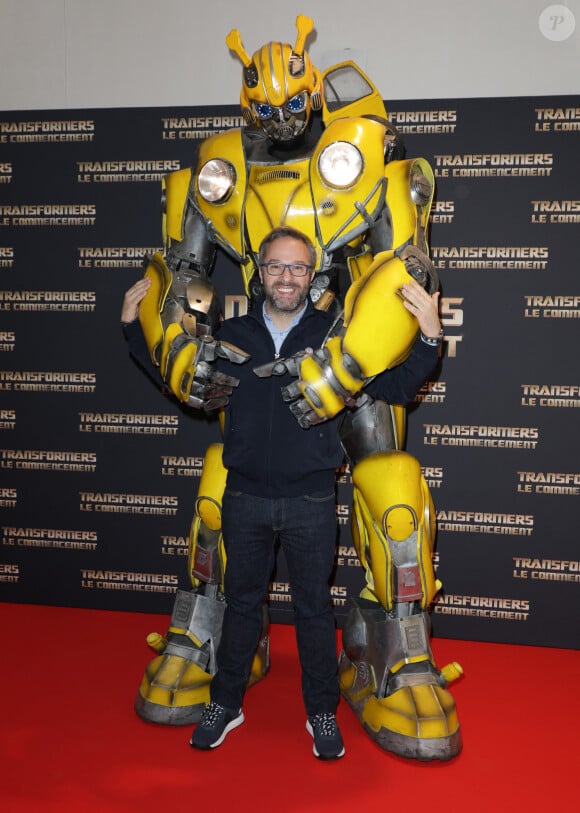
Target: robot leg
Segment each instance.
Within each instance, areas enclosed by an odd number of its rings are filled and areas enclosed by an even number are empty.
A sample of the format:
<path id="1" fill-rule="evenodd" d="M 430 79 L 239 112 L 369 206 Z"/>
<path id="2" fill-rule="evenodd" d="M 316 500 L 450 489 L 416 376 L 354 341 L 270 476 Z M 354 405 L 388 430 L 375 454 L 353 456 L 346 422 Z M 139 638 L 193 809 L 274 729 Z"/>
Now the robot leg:
<path id="1" fill-rule="evenodd" d="M 147 636 L 147 643 L 158 655 L 147 665 L 134 705 L 136 713 L 145 721 L 171 725 L 188 725 L 198 722 L 209 699 L 210 682 L 216 670 L 216 654 L 220 639 L 225 603 L 223 592 L 223 579 L 225 560 L 221 530 L 221 503 L 226 475 L 221 459 L 222 444 L 214 444 L 207 449 L 189 540 L 189 571 L 192 583 L 192 591 L 178 590 L 176 596 L 169 628 L 164 636 L 154 632 Z M 248 685 L 252 685 L 264 677 L 269 668 L 269 617 L 265 606 L 262 635 L 253 662 Z"/>
<path id="2" fill-rule="evenodd" d="M 433 504 L 417 460 L 401 450 L 374 453 L 357 463 L 353 471 L 354 494 L 353 531 L 354 544 L 365 572 L 366 585 L 359 597 L 352 602 L 343 633 L 343 646 L 339 666 L 341 692 L 358 717 L 370 737 L 381 747 L 402 756 L 424 760 L 453 758 L 461 749 L 461 738 L 454 700 L 445 686 L 463 673 L 458 663 L 452 663 L 438 670 L 429 643 L 430 624 L 428 609 L 441 584 L 435 580 L 432 559 L 435 525 Z"/>

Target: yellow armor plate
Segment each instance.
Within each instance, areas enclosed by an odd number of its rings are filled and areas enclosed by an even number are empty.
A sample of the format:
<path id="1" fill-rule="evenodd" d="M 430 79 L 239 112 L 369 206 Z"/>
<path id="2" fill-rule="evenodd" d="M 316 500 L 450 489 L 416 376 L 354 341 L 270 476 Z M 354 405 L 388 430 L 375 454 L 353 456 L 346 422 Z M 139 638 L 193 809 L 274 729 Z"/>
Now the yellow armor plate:
<path id="1" fill-rule="evenodd" d="M 192 168 L 186 168 L 164 176 L 162 182 L 164 209 L 162 221 L 162 228 L 163 242 L 166 247 L 173 241 L 180 242 L 183 238 L 183 222 L 186 209 L 187 196 L 191 181 Z"/>
<path id="2" fill-rule="evenodd" d="M 386 165 L 385 173 L 388 183 L 388 203 L 392 214 L 393 236 L 393 246 L 398 247 L 410 242 L 428 253 L 426 234 L 434 190 L 434 178 L 432 170 L 428 162 L 421 158 L 409 160 L 394 161 Z M 412 196 L 411 189 L 411 179 L 413 175 L 423 175 L 431 184 L 431 193 L 428 200 L 420 209 L 420 219 L 417 218 L 417 206 Z"/>
<path id="3" fill-rule="evenodd" d="M 384 137 L 386 129 L 384 125 L 371 119 L 357 118 L 344 118 L 331 123 L 322 134 L 311 161 L 311 173 L 310 177 L 317 224 L 322 244 L 330 249 L 340 239 L 352 243 L 368 226 L 355 204 L 362 204 L 367 212 L 372 213 L 379 209 L 382 199 L 383 186 L 381 182 L 384 171 Z M 318 161 L 323 150 L 331 144 L 338 141 L 347 142 L 355 146 L 361 153 L 363 160 L 363 168 L 360 176 L 351 188 L 343 189 L 334 188 L 325 183 L 319 172 Z"/>
<path id="4" fill-rule="evenodd" d="M 421 602 L 422 609 L 428 607 L 438 591 L 439 586 L 434 577 L 432 558 L 434 531 L 434 507 L 417 459 L 404 452 L 381 452 L 369 456 L 357 464 L 353 470 L 354 498 L 356 509 L 353 513 L 353 537 L 356 549 L 366 573 L 368 597 L 378 601 L 387 610 L 392 608 L 394 602 L 393 573 L 393 557 L 389 546 L 403 541 L 417 529 L 417 559 L 423 596 Z M 405 534 L 405 520 L 408 528 Z"/>
<path id="5" fill-rule="evenodd" d="M 198 497 L 196 501 L 196 511 L 206 526 L 212 530 L 221 530 L 221 505 L 227 477 L 227 471 L 222 462 L 223 444 L 211 444 L 206 451 L 203 468 L 198 490 Z"/>
<path id="6" fill-rule="evenodd" d="M 172 277 L 164 258 L 160 253 L 155 253 L 145 272 L 145 276 L 151 280 L 151 285 L 146 297 L 141 302 L 139 306 L 139 319 L 153 363 L 158 365 L 160 360 L 159 355 L 159 349 L 163 339 L 164 332 L 161 315 L 172 281 Z"/>
<path id="7" fill-rule="evenodd" d="M 315 234 L 311 192 L 309 182 L 309 158 L 300 160 L 286 162 L 282 164 L 254 164 L 249 167 L 248 187 L 246 202 L 246 221 L 252 247 L 257 250 L 263 239 L 272 229 L 281 225 L 289 225 L 306 234 L 317 248 L 318 263 L 322 255 Z"/>
<path id="8" fill-rule="evenodd" d="M 417 321 L 403 305 L 399 293 L 401 286 L 410 279 L 403 261 L 393 256 L 391 252 L 383 252 L 376 257 L 366 274 L 350 286 L 345 301 L 345 316 L 346 332 L 343 339 L 343 351 L 353 357 L 359 364 L 363 377 L 367 378 L 401 363 L 408 354 L 418 331 Z"/>
<path id="9" fill-rule="evenodd" d="M 218 158 L 229 162 L 235 171 L 236 181 L 230 197 L 223 203 L 210 203 L 204 200 L 199 192 L 198 180 L 196 175 L 195 190 L 196 204 L 203 215 L 212 225 L 217 239 L 231 254 L 231 248 L 240 257 L 244 257 L 245 249 L 243 234 L 243 210 L 247 183 L 245 158 L 242 145 L 241 130 L 235 129 L 214 135 L 200 144 L 197 172 L 209 161 Z"/>

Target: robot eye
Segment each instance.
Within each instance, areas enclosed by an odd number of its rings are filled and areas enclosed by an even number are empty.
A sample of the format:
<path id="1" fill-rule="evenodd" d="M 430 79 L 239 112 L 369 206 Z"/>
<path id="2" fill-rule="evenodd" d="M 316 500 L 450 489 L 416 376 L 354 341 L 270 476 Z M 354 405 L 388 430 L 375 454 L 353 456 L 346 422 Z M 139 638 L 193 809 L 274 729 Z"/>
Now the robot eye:
<path id="1" fill-rule="evenodd" d="M 305 110 L 306 106 L 306 93 L 301 93 L 290 99 L 286 105 L 288 110 L 294 113 L 299 113 Z"/>
<path id="2" fill-rule="evenodd" d="M 259 119 L 264 120 L 271 118 L 273 114 L 273 108 L 270 104 L 257 103 L 255 106 L 255 112 Z"/>

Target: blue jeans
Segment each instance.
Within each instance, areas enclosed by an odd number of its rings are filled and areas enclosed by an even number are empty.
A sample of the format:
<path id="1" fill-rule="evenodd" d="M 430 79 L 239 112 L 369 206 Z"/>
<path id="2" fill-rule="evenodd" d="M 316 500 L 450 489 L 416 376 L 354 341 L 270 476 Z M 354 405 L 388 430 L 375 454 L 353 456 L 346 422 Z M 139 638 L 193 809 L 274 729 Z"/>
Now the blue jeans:
<path id="1" fill-rule="evenodd" d="M 211 698 L 223 706 L 237 710 L 241 705 L 254 654 L 262 631 L 263 607 L 275 561 L 275 546 L 278 538 L 286 556 L 295 620 L 296 636 L 302 672 L 302 692 L 308 716 L 323 712 L 335 712 L 339 697 L 334 613 L 330 601 L 329 581 L 333 567 L 337 527 L 334 491 L 290 498 L 262 498 L 226 489 L 222 505 L 222 524 L 227 560 L 225 574 L 225 595 L 227 604 L 217 656 L 217 672 L 211 683 Z"/>

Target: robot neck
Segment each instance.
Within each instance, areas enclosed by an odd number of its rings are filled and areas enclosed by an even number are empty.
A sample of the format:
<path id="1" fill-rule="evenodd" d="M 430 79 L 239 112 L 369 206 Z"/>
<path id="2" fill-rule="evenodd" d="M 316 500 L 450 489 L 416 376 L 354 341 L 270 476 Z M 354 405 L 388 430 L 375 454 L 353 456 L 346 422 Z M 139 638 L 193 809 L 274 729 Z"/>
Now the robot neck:
<path id="1" fill-rule="evenodd" d="M 285 161 L 292 160 L 306 156 L 312 152 L 316 143 L 315 139 L 309 131 L 306 132 L 289 143 L 269 141 L 268 154 L 275 159 L 281 161 Z"/>

